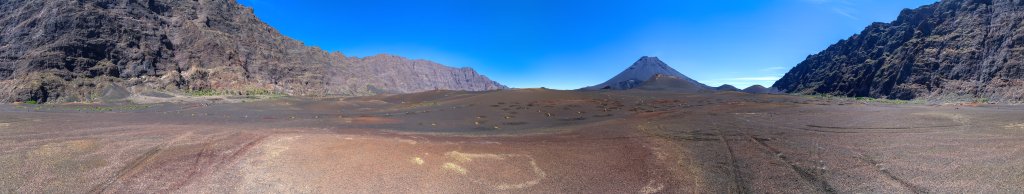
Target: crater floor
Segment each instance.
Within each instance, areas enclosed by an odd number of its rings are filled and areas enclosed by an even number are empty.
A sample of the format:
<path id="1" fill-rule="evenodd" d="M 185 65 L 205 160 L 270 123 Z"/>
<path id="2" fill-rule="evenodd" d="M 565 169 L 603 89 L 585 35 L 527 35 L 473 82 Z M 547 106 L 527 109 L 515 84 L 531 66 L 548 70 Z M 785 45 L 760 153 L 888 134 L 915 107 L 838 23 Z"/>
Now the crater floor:
<path id="1" fill-rule="evenodd" d="M 1024 106 L 941 106 L 874 104 L 856 101 L 826 100 L 784 95 L 757 95 L 734 92 L 697 94 L 633 91 L 562 91 L 527 89 L 489 92 L 435 91 L 402 95 L 349 98 L 308 98 L 288 97 L 255 102 L 220 104 L 185 103 L 138 105 L 0 105 L 0 192 L 23 193 L 114 193 L 137 192 L 185 193 L 207 192 L 248 193 L 252 192 L 453 193 L 507 192 L 522 193 L 736 193 L 817 193 L 821 192 L 866 193 L 892 192 L 987 193 L 1022 192 L 1024 153 Z"/>

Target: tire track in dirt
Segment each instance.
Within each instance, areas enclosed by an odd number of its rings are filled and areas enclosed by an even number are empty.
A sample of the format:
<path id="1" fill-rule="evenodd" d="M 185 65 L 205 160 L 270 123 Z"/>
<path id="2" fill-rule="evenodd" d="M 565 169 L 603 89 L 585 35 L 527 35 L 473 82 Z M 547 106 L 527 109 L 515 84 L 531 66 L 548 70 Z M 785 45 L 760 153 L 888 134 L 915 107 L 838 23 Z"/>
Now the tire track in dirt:
<path id="1" fill-rule="evenodd" d="M 160 151 L 168 146 L 180 141 L 193 134 L 192 132 L 187 132 L 159 145 L 155 146 L 137 158 L 120 170 L 112 177 L 107 181 L 89 190 L 89 193 L 106 193 L 110 186 L 114 184 L 116 181 L 125 179 L 125 178 L 138 173 L 143 165 L 153 160 L 155 155 L 157 155 Z"/>
<path id="2" fill-rule="evenodd" d="M 855 156 L 852 157 L 869 165 L 871 168 L 883 176 L 895 182 L 901 187 L 905 188 L 914 193 L 927 193 L 928 191 L 905 180 L 896 176 L 886 169 L 879 167 L 881 163 L 866 156 L 859 152 L 850 150 Z M 970 119 L 957 114 L 939 114 L 949 118 L 958 123 L 957 125 L 946 125 L 923 127 L 908 127 L 902 128 L 898 127 L 880 128 L 865 128 L 851 127 L 847 128 L 835 127 L 819 127 L 822 128 L 849 129 L 918 129 L 935 128 L 958 127 L 960 130 L 950 131 L 909 132 L 902 132 L 905 134 L 916 134 L 942 132 L 950 132 L 971 130 L 971 124 Z M 750 140 L 757 143 L 769 151 L 775 154 L 797 172 L 806 179 L 812 181 L 817 181 L 818 179 L 810 173 L 797 166 L 778 150 L 767 144 L 762 140 L 750 135 L 744 134 L 748 136 Z M 798 129 L 818 132 L 841 133 L 848 134 L 871 133 L 884 133 L 882 132 L 846 132 L 826 131 L 797 128 Z M 754 122 L 749 119 L 741 117 L 736 117 L 748 123 L 753 124 Z M 829 187 L 823 187 L 828 188 L 827 192 L 837 192 Z M 821 186 L 828 186 L 826 182 L 822 182 Z M 814 125 L 806 125 L 812 127 Z"/>
<path id="3" fill-rule="evenodd" d="M 776 159 L 786 164 L 789 168 L 799 175 L 800 178 L 806 182 L 816 187 L 820 192 L 829 193 L 837 193 L 836 189 L 833 187 L 826 181 L 818 175 L 797 165 L 797 163 L 791 160 L 779 150 L 765 143 L 764 140 L 753 136 L 740 130 L 735 130 L 739 133 L 744 136 L 749 140 L 771 154 Z M 741 116 L 737 116 L 737 118 L 749 124 L 753 124 L 753 122 Z"/>
<path id="4" fill-rule="evenodd" d="M 967 118 L 959 114 L 952 114 L 937 112 L 929 112 L 925 113 L 914 113 L 917 114 L 930 114 L 943 116 L 959 124 L 945 125 L 923 126 L 899 127 L 847 127 L 825 126 L 810 124 L 805 125 L 801 127 L 782 127 L 788 129 L 824 133 L 849 134 L 869 134 L 873 133 L 878 134 L 917 134 L 940 133 L 957 132 L 970 130 L 972 127 L 970 118 Z M 876 130 L 874 131 L 844 131 L 826 130 L 826 129 L 849 130 Z M 932 129 L 930 130 L 908 131 L 893 131 L 896 130 L 914 130 L 917 129 Z M 954 130 L 940 130 L 936 128 L 959 128 Z M 819 128 L 817 129 L 810 129 L 812 128 Z"/>
<path id="5" fill-rule="evenodd" d="M 120 170 L 111 178 L 103 184 L 98 185 L 90 190 L 89 193 L 106 193 L 110 186 L 119 180 L 122 180 L 129 176 L 136 174 L 140 170 L 144 163 L 147 163 L 152 160 L 157 153 L 159 153 L 164 145 L 159 145 L 153 147 L 142 155 L 131 162 L 131 163 Z"/>
<path id="6" fill-rule="evenodd" d="M 156 176 L 171 176 L 167 178 L 162 178 L 166 184 L 147 185 L 159 188 L 160 192 L 169 193 L 187 186 L 201 177 L 205 176 L 225 167 L 238 160 L 266 138 L 266 135 L 243 133 L 220 134 L 224 138 L 209 139 L 202 143 L 179 145 L 178 142 L 188 139 L 204 139 L 191 137 L 193 133 L 189 132 L 161 144 L 154 146 L 119 170 L 108 180 L 90 189 L 89 193 L 108 193 L 115 192 L 118 188 L 132 185 L 131 180 L 141 178 Z M 172 166 L 183 166 L 184 168 L 176 168 Z"/>
<path id="7" fill-rule="evenodd" d="M 881 163 L 870 158 L 865 156 L 858 152 L 853 152 L 858 155 L 858 157 L 854 157 L 868 164 L 870 164 L 871 168 L 875 170 L 886 177 L 896 182 L 901 186 L 908 189 L 914 193 L 929 193 L 924 189 L 914 185 L 896 176 L 887 170 L 879 167 Z"/>
<path id="8" fill-rule="evenodd" d="M 212 143 L 207 143 L 201 151 L 197 152 L 191 171 L 183 180 L 174 184 L 164 192 L 169 192 L 178 190 L 194 182 L 195 179 L 209 174 L 221 169 L 229 164 L 238 160 L 242 156 L 247 153 L 257 145 L 263 142 L 268 136 L 260 135 L 259 137 L 244 144 L 230 155 L 229 156 L 219 160 L 216 159 L 216 156 L 211 148 Z M 202 161 L 211 161 L 217 161 L 212 164 L 203 164 Z"/>
<path id="9" fill-rule="evenodd" d="M 780 151 L 775 148 L 764 143 L 763 140 L 757 138 L 746 134 L 743 134 L 746 136 L 753 142 L 760 146 L 773 155 L 777 159 L 784 163 L 791 169 L 800 176 L 803 180 L 816 187 L 822 192 L 829 193 L 835 193 L 837 192 L 828 182 L 824 180 L 818 175 L 816 175 L 801 167 L 797 166 L 795 162 L 789 159 Z"/>
<path id="10" fill-rule="evenodd" d="M 720 142 L 724 144 L 728 152 L 728 156 L 730 167 L 732 173 L 733 181 L 737 193 L 750 193 L 746 187 L 742 185 L 742 179 L 740 175 L 738 163 L 732 146 L 723 131 L 716 126 L 712 128 L 719 132 L 718 135 Z"/>

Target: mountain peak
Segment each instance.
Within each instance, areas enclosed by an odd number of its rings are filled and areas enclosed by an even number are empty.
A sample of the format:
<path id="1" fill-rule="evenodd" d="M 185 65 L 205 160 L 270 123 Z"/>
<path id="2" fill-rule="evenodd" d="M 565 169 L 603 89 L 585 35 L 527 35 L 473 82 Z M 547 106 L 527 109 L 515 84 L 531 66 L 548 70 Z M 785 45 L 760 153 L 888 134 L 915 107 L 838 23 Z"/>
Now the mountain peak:
<path id="1" fill-rule="evenodd" d="M 643 56 L 634 63 L 634 65 L 667 65 L 657 57 L 647 56 Z"/>
<path id="2" fill-rule="evenodd" d="M 637 61 L 640 61 L 651 60 L 660 62 L 660 59 L 658 57 L 654 56 L 643 56 Z"/>
<path id="3" fill-rule="evenodd" d="M 707 86 L 689 78 L 666 64 L 657 57 L 647 56 L 643 56 L 628 68 L 609 80 L 601 84 L 585 88 L 583 89 L 611 89 L 622 90 L 631 89 L 637 87 L 644 82 L 655 76 L 660 75 L 675 77 L 692 83 L 699 86 L 707 88 Z"/>

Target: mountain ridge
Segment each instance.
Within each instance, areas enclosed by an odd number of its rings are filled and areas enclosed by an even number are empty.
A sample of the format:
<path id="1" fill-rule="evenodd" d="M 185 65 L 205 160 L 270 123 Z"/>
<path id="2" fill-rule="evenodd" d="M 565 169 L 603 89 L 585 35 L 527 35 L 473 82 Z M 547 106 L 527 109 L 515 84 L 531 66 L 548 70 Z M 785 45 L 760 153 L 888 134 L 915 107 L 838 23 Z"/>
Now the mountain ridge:
<path id="1" fill-rule="evenodd" d="M 125 86 L 132 94 L 153 90 L 183 91 L 188 90 L 219 90 L 232 91 L 269 90 L 294 95 L 369 95 L 381 93 L 405 93 L 439 89 L 481 91 L 508 88 L 468 68 L 453 68 L 432 62 L 380 55 L 360 58 L 346 56 L 339 52 L 328 52 L 287 37 L 257 18 L 251 9 L 232 0 L 202 0 L 190 1 L 156 0 L 143 1 L 127 0 L 92 0 L 70 1 L 11 0 L 0 3 L 0 71 L 0 102 L 32 100 L 45 102 L 91 101 L 110 86 Z"/>
<path id="2" fill-rule="evenodd" d="M 1002 0 L 946 0 L 917 8 L 903 10 L 896 20 L 889 23 L 872 23 L 861 32 L 830 46 L 819 53 L 809 56 L 772 86 L 789 93 L 822 94 L 899 99 L 926 99 L 936 101 L 958 101 L 978 99 L 1007 102 L 1024 102 L 1024 23 L 1024 1 Z"/>

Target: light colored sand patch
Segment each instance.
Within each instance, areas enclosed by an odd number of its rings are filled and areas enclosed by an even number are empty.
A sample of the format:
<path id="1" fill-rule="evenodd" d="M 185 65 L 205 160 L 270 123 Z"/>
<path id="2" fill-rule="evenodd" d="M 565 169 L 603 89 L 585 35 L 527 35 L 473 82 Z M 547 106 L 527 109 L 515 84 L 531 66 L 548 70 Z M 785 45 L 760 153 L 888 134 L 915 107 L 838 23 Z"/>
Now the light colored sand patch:
<path id="1" fill-rule="evenodd" d="M 456 151 L 450 151 L 445 154 L 446 156 L 459 162 L 470 162 L 474 160 L 472 159 L 485 159 L 483 158 L 490 159 L 501 160 L 505 159 L 502 156 L 494 154 L 473 154 L 463 153 Z"/>
<path id="2" fill-rule="evenodd" d="M 447 158 L 455 161 L 446 163 L 442 168 L 458 172 L 466 177 L 471 181 L 475 183 L 492 187 L 497 190 L 503 190 L 520 189 L 530 187 L 539 184 L 542 179 L 546 178 L 546 174 L 537 164 L 534 158 L 528 155 L 518 154 L 500 154 L 478 153 L 464 153 L 456 151 L 451 151 L 444 154 Z M 472 168 L 479 168 L 484 171 L 504 168 L 509 170 L 523 172 L 518 176 L 513 176 L 509 174 L 488 174 L 479 172 L 471 171 Z"/>
<path id="3" fill-rule="evenodd" d="M 941 112 L 921 112 L 917 113 L 912 113 L 912 115 L 930 116 L 943 118 L 947 118 L 964 125 L 970 125 L 971 118 L 969 118 L 965 116 L 960 114 L 956 114 Z"/>
<path id="4" fill-rule="evenodd" d="M 266 144 L 265 148 L 264 157 L 269 160 L 276 158 L 289 149 L 289 146 L 286 145 L 290 143 L 300 136 L 291 136 L 287 137 L 278 138 Z"/>
<path id="5" fill-rule="evenodd" d="M 240 186 L 236 188 L 238 193 L 250 193 L 257 191 L 276 193 L 312 193 L 308 185 L 301 185 L 287 180 L 291 180 L 291 177 L 280 173 L 282 165 L 286 165 L 290 162 L 288 157 L 283 157 L 295 142 L 303 136 L 293 135 L 291 136 L 272 136 L 268 138 L 269 140 L 259 146 L 258 151 L 253 154 L 256 157 L 251 157 L 242 162 L 240 166 L 243 174 Z"/>
<path id="6" fill-rule="evenodd" d="M 1005 126 L 1005 128 L 1016 129 L 1024 129 L 1024 123 L 1016 123 L 1014 124 L 1009 124 Z"/>
<path id="7" fill-rule="evenodd" d="M 414 163 L 418 165 L 423 165 L 425 162 L 422 158 L 418 157 L 414 157 L 410 160 Z"/>
<path id="8" fill-rule="evenodd" d="M 647 194 L 656 193 L 663 190 L 665 186 L 663 186 L 665 185 L 654 180 L 650 180 L 647 185 L 646 185 L 640 190 L 640 194 L 641 193 Z"/>
<path id="9" fill-rule="evenodd" d="M 442 167 L 444 169 L 453 171 L 463 175 L 466 175 L 468 172 L 468 170 L 467 170 L 461 166 L 460 165 L 449 162 L 445 163 L 444 163 Z"/>
<path id="10" fill-rule="evenodd" d="M 12 124 L 9 123 L 6 123 L 0 122 L 0 127 L 8 127 Z"/>
<path id="11" fill-rule="evenodd" d="M 96 140 L 73 140 L 63 142 L 51 143 L 41 146 L 32 152 L 33 155 L 36 156 L 46 157 L 60 155 L 66 153 L 72 153 L 81 152 L 92 149 L 97 147 Z"/>
<path id="12" fill-rule="evenodd" d="M 392 118 L 378 117 L 341 117 L 339 118 L 340 122 L 351 124 L 391 124 L 398 123 L 401 121 L 400 120 Z"/>
<path id="13" fill-rule="evenodd" d="M 400 142 L 412 145 L 416 145 L 418 142 L 414 140 L 404 139 L 399 139 L 399 143 Z"/>
<path id="14" fill-rule="evenodd" d="M 532 180 L 527 181 L 522 183 L 514 184 L 510 184 L 504 183 L 495 185 L 495 188 L 499 190 L 520 189 L 530 187 L 540 183 L 540 180 L 546 177 L 545 172 L 540 169 L 537 165 L 535 161 L 531 157 L 529 162 L 531 167 L 537 178 Z"/>

